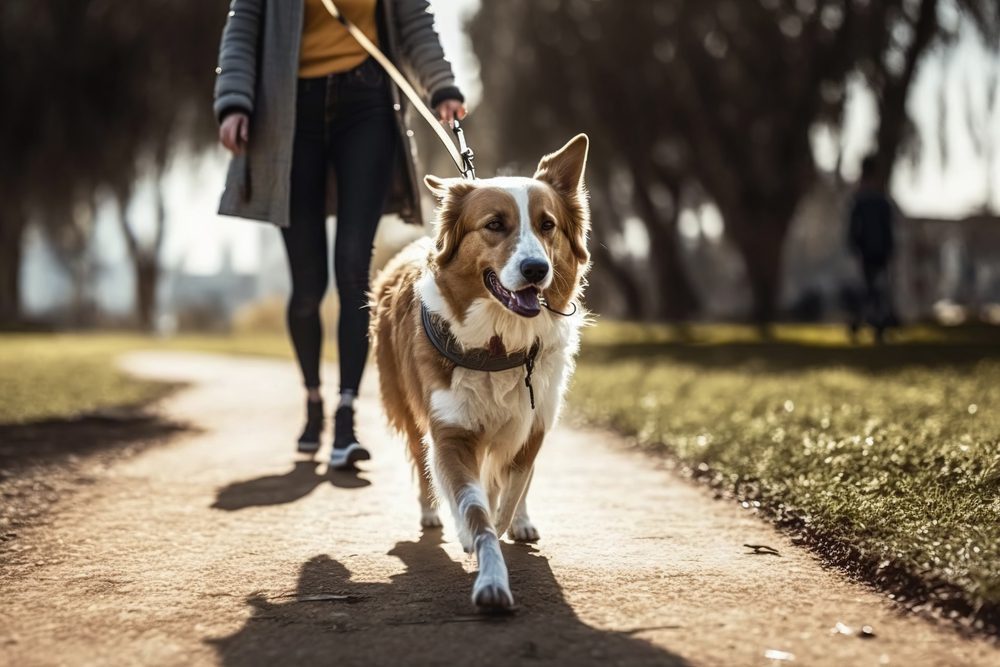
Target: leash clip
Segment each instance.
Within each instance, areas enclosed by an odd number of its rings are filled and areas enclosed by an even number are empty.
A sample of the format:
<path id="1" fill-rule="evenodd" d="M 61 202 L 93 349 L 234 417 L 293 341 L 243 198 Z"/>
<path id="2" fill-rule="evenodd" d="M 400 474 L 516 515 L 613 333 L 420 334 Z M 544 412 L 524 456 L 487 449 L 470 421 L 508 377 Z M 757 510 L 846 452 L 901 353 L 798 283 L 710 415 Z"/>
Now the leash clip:
<path id="1" fill-rule="evenodd" d="M 462 159 L 461 171 L 464 178 L 469 179 L 476 179 L 474 163 L 473 165 L 474 154 L 473 150 L 468 145 L 465 139 L 464 132 L 457 118 L 452 121 L 452 130 L 455 135 L 459 145 L 459 153 Z"/>

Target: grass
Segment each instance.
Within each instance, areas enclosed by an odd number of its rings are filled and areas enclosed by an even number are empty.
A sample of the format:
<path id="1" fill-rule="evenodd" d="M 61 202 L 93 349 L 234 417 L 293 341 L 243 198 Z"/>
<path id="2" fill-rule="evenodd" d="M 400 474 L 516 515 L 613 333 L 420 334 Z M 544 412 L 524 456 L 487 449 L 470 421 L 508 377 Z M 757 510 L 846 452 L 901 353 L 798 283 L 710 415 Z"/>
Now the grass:
<path id="1" fill-rule="evenodd" d="M 0 424 L 22 424 L 46 420 L 71 419 L 97 411 L 138 406 L 161 397 L 171 389 L 169 385 L 128 376 L 116 367 L 114 360 L 119 354 L 142 349 L 161 349 L 261 356 L 291 357 L 292 353 L 286 336 L 279 334 L 242 334 L 231 336 L 184 335 L 168 339 L 122 334 L 80 334 L 26 335 L 0 335 Z"/>
<path id="2" fill-rule="evenodd" d="M 116 355 L 128 347 L 127 339 L 114 337 L 50 336 L 5 335 L 0 340 L 0 385 L 4 386 L 0 399 L 0 424 L 16 424 L 55 419 L 67 419 L 104 409 L 140 405 L 163 395 L 167 388 L 163 384 L 131 378 L 117 370 L 113 362 Z"/>
<path id="3" fill-rule="evenodd" d="M 759 507 L 786 526 L 791 526 L 835 560 L 918 601 L 929 599 L 966 613 L 970 623 L 996 624 L 1000 607 L 1000 335 L 994 330 L 913 329 L 889 347 L 849 346 L 840 328 L 778 327 L 774 341 L 758 342 L 751 329 L 739 327 L 697 327 L 680 333 L 664 327 L 601 324 L 588 332 L 570 399 L 577 415 L 592 423 L 607 426 L 633 437 L 640 446 L 672 455 L 693 473 L 734 494 L 749 508 Z"/>

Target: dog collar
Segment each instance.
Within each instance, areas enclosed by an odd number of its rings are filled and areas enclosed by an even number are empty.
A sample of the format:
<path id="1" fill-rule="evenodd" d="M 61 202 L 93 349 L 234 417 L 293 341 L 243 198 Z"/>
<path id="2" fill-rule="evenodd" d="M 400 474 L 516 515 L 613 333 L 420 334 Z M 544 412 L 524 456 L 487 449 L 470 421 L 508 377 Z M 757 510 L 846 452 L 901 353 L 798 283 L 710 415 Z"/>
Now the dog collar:
<path id="1" fill-rule="evenodd" d="M 448 327 L 445 321 L 431 312 L 425 304 L 421 303 L 421 318 L 424 331 L 428 339 L 439 353 L 457 366 L 483 372 L 496 372 L 525 367 L 525 384 L 529 391 L 529 396 L 532 410 L 535 406 L 533 388 L 531 384 L 531 377 L 537 355 L 540 349 L 540 341 L 536 339 L 529 349 L 501 355 L 495 354 L 486 348 L 463 349 Z"/>
<path id="2" fill-rule="evenodd" d="M 423 328 L 428 338 L 440 354 L 456 365 L 469 369 L 487 372 L 499 372 L 525 366 L 529 360 L 533 361 L 540 348 L 540 343 L 537 339 L 530 349 L 499 355 L 493 353 L 487 348 L 463 349 L 442 318 L 432 313 L 425 305 L 421 303 L 421 313 Z"/>

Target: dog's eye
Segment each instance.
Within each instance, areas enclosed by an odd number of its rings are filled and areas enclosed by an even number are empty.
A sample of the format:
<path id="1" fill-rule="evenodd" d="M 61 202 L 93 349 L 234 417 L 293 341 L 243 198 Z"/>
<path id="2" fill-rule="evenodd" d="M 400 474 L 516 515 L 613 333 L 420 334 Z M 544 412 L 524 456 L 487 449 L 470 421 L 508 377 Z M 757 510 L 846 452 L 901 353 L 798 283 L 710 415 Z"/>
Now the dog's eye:
<path id="1" fill-rule="evenodd" d="M 502 218 L 498 216 L 494 216 L 486 223 L 485 228 L 491 231 L 504 231 L 504 223 Z"/>
<path id="2" fill-rule="evenodd" d="M 556 226 L 556 224 L 554 220 L 550 218 L 545 218 L 541 223 L 540 227 L 542 232 L 548 232 L 554 230 Z"/>

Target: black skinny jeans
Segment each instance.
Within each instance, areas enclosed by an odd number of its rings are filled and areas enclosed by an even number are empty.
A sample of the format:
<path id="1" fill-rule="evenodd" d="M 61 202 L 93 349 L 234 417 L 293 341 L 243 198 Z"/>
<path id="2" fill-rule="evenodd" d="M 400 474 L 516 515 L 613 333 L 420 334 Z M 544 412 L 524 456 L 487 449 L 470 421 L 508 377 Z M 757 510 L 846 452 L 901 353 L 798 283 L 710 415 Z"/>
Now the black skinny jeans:
<path id="1" fill-rule="evenodd" d="M 292 292 L 287 311 L 288 327 L 307 389 L 320 387 L 320 363 L 323 334 L 319 308 L 328 286 L 328 244 L 326 228 L 326 175 L 331 160 L 336 173 L 337 203 L 333 264 L 340 303 L 338 337 L 340 368 L 340 389 L 357 392 L 368 354 L 367 332 L 369 320 L 367 297 L 373 241 L 391 180 L 398 139 L 386 74 L 370 59 L 353 70 L 325 77 L 299 80 L 290 191 L 290 226 L 282 230 L 291 272 Z"/>

